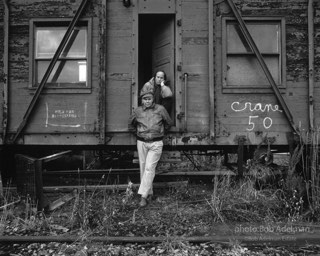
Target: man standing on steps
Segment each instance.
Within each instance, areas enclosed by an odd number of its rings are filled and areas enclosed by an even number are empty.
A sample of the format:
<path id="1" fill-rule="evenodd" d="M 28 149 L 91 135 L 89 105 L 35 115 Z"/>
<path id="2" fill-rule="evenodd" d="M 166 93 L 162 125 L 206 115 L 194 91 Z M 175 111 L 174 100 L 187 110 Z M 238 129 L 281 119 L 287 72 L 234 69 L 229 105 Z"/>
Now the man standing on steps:
<path id="1" fill-rule="evenodd" d="M 153 194 L 153 186 L 152 186 L 155 175 L 155 170 L 162 153 L 163 145 L 163 140 L 165 132 L 169 130 L 170 126 L 172 125 L 172 121 L 164 106 L 154 103 L 154 90 L 149 86 L 144 86 L 140 93 L 140 96 L 142 101 L 142 105 L 135 109 L 129 120 L 129 130 L 135 132 L 137 139 L 137 148 L 139 157 L 140 173 L 140 186 L 138 192 L 141 196 L 140 206 L 143 207 L 147 205 L 147 197 Z"/>

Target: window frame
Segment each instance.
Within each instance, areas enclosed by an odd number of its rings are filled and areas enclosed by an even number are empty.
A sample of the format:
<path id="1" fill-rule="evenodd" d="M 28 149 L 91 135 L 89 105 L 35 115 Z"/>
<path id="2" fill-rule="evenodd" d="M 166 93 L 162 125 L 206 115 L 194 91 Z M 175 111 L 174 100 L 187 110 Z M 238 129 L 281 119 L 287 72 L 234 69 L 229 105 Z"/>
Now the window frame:
<path id="1" fill-rule="evenodd" d="M 228 54 L 227 49 L 227 22 L 237 22 L 234 17 L 222 17 L 222 73 L 222 89 L 224 93 L 251 93 L 265 93 L 272 92 L 271 84 L 253 85 L 227 85 L 227 57 L 232 54 L 241 56 L 243 54 L 241 53 L 232 53 Z M 243 17 L 244 22 L 248 21 L 257 22 L 262 24 L 266 24 L 274 22 L 278 22 L 280 27 L 279 62 L 280 62 L 279 69 L 279 83 L 278 87 L 281 93 L 286 89 L 286 51 L 285 24 L 285 17 Z M 244 55 L 251 55 L 256 57 L 254 52 L 252 53 L 243 53 Z M 265 54 L 261 52 L 262 57 Z M 269 53 L 265 53 L 266 57 Z"/>
<path id="2" fill-rule="evenodd" d="M 92 58 L 91 50 L 92 46 L 92 18 L 85 18 L 78 21 L 79 27 L 87 27 L 87 43 L 86 47 L 87 53 L 86 59 L 87 63 L 87 77 L 86 86 L 75 83 L 59 83 L 60 86 L 54 85 L 45 86 L 43 89 L 44 92 L 49 93 L 90 93 L 92 86 L 91 76 Z M 30 20 L 29 51 L 29 89 L 33 91 L 37 89 L 36 80 L 37 71 L 36 68 L 36 37 L 35 33 L 37 27 L 68 27 L 72 19 L 64 18 L 39 18 Z M 69 59 L 72 60 L 72 58 Z"/>

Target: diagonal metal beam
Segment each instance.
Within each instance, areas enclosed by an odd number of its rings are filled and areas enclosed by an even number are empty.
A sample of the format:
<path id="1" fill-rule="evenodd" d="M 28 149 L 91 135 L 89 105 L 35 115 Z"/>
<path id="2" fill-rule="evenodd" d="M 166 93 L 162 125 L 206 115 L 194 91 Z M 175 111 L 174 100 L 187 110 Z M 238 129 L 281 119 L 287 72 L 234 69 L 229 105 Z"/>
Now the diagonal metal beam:
<path id="1" fill-rule="evenodd" d="M 295 133 L 299 135 L 300 134 L 295 125 L 293 119 L 292 115 L 281 94 L 279 89 L 274 80 L 264 60 L 256 45 L 245 24 L 240 14 L 232 0 L 227 0 L 228 3 L 240 26 L 240 28 L 247 42 L 250 46 L 252 50 L 255 54 L 271 86 L 278 101 L 280 105 L 284 111 L 286 117 L 292 129 Z"/>
<path id="2" fill-rule="evenodd" d="M 41 93 L 54 67 L 61 53 L 69 39 L 73 31 L 75 26 L 79 19 L 88 1 L 89 0 L 82 0 L 82 1 L 76 13 L 68 27 L 68 28 L 53 57 L 50 62 L 48 67 L 39 85 L 36 90 L 34 95 L 24 115 L 23 119 L 18 128 L 16 133 L 13 138 L 12 143 L 14 143 L 24 128 L 37 103 Z"/>

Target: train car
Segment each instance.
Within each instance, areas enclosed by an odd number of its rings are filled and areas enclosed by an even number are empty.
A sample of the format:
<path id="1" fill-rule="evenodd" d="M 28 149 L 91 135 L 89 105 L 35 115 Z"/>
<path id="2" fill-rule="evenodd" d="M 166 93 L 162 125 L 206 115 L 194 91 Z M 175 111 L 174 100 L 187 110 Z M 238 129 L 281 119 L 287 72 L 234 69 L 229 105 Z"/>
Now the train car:
<path id="1" fill-rule="evenodd" d="M 139 103 L 139 92 L 145 82 L 151 78 L 155 70 L 164 70 L 167 74 L 167 81 L 174 93 L 174 105 L 171 114 L 174 124 L 164 141 L 167 149 L 237 149 L 242 146 L 268 145 L 275 149 L 286 149 L 300 137 L 301 132 L 317 128 L 320 122 L 319 69 L 320 1 L 304 0 L 255 0 L 55 0 L 51 1 L 33 0 L 1 0 L 0 5 L 0 84 L 0 144 L 2 149 L 37 147 L 41 148 L 68 147 L 112 149 L 116 147 L 135 149 L 136 137 L 128 131 L 128 118 Z"/>

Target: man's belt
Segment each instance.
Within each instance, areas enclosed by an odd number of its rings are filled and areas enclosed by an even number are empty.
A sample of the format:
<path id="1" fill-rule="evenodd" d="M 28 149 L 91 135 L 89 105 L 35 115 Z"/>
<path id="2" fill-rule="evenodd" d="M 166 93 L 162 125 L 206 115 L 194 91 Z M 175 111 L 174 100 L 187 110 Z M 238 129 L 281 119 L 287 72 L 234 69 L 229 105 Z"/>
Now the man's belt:
<path id="1" fill-rule="evenodd" d="M 139 140 L 145 142 L 151 142 L 162 141 L 163 139 L 163 137 L 151 138 L 145 138 L 137 136 L 137 140 Z"/>

